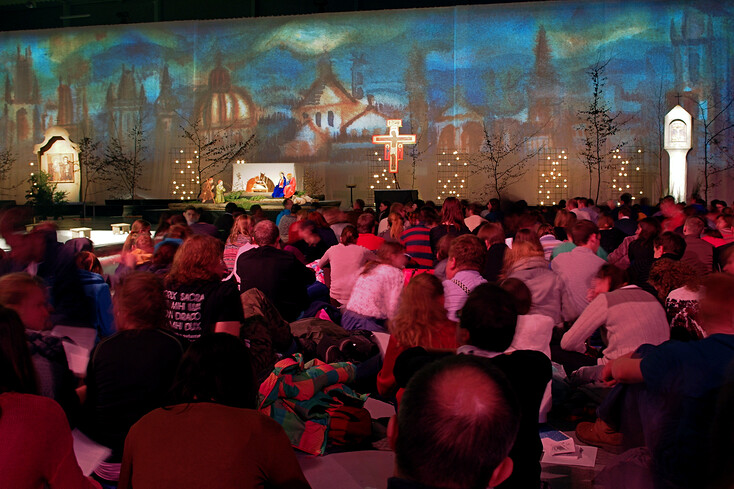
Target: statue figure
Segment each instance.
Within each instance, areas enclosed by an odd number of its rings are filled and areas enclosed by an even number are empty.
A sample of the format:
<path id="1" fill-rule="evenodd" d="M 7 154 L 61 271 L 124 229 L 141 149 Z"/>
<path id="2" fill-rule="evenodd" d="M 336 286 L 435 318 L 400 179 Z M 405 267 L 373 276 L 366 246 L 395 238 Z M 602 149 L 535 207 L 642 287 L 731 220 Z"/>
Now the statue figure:
<path id="1" fill-rule="evenodd" d="M 216 191 L 216 195 L 214 199 L 215 204 L 216 203 L 220 203 L 220 204 L 225 202 L 224 195 L 224 193 L 226 189 L 224 185 L 223 180 L 219 179 L 215 189 Z"/>
<path id="2" fill-rule="evenodd" d="M 199 196 L 202 203 L 214 202 L 214 196 L 212 186 L 213 188 L 213 177 L 209 177 L 202 186 L 202 190 L 200 196 Z"/>

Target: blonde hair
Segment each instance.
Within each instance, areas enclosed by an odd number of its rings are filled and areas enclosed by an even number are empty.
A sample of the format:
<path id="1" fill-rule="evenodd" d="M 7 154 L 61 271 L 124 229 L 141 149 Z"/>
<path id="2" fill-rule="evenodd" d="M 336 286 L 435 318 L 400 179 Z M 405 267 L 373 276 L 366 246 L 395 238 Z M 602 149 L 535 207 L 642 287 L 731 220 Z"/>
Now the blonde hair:
<path id="1" fill-rule="evenodd" d="M 413 277 L 403 291 L 396 315 L 388 324 L 390 333 L 399 345 L 407 348 L 419 346 L 427 347 L 431 345 L 433 339 L 447 319 L 447 313 L 440 299 L 444 293 L 441 281 L 433 275 L 428 273 L 422 273 Z"/>
<path id="2" fill-rule="evenodd" d="M 404 230 L 404 222 L 402 217 L 399 213 L 395 212 L 391 212 L 388 217 L 388 220 L 391 224 L 389 234 L 394 239 L 399 240 L 401 235 Z"/>
<path id="3" fill-rule="evenodd" d="M 527 241 L 522 241 L 518 242 L 513 242 L 512 248 L 506 250 L 504 257 L 501 278 L 507 278 L 512 272 L 516 264 L 523 259 L 533 257 L 540 257 L 544 258 L 544 253 L 541 247 L 540 250 L 533 242 Z"/>

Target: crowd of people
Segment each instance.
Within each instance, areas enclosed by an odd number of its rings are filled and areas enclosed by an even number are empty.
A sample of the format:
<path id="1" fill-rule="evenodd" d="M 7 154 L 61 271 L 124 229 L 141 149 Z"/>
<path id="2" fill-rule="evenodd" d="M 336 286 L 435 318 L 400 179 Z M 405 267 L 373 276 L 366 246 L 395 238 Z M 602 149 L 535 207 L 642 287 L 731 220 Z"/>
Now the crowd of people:
<path id="1" fill-rule="evenodd" d="M 273 221 L 257 204 L 247 212 L 230 202 L 216 221 L 192 206 L 180 214 L 164 212 L 156 229 L 143 219 L 133 222 L 114 273 L 105 274 L 90 240 L 81 237 L 59 244 L 54 226 L 45 223 L 23 233 L 23 208 L 8 209 L 0 219 L 0 232 L 11 250 L 0 259 L 0 441 L 0 487 L 96 487 L 310 487 L 293 452 L 294 439 L 283 420 L 259 412 L 258 391 L 279 360 L 310 355 L 326 362 L 349 360 L 360 388 L 398 406 L 386 435 L 396 455 L 395 476 L 388 481 L 389 488 L 541 487 L 539 427 L 558 405 L 574 401 L 561 393 L 584 386 L 602 393 L 597 418 L 577 425 L 580 441 L 625 452 L 598 480 L 610 487 L 731 487 L 732 431 L 729 410 L 734 402 L 734 212 L 722 201 L 678 203 L 668 195 L 654 208 L 625 194 L 601 205 L 580 197 L 544 209 L 492 199 L 486 206 L 447 197 L 438 209 L 433 202 L 379 203 L 375 211 L 358 199 L 347 213 L 336 208 L 301 209 L 288 198 Z M 87 328 L 96 336 L 85 371 L 72 373 L 62 339 L 48 332 L 55 326 Z M 70 428 L 77 428 L 111 452 L 90 477 L 84 477 L 74 457 Z M 388 338 L 382 353 L 363 344 L 379 343 L 378 334 Z M 310 343 L 302 341 L 304 319 Z M 551 389 L 559 381 L 566 389 Z"/>

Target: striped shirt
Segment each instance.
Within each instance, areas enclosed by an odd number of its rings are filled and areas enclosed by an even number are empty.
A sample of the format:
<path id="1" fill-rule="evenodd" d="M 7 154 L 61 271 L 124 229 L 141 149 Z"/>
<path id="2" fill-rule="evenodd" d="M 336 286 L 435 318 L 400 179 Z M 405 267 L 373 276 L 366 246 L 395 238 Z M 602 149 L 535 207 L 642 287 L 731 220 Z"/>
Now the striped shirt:
<path id="1" fill-rule="evenodd" d="M 400 241 L 405 247 L 405 252 L 418 264 L 418 268 L 433 268 L 434 256 L 432 252 L 430 241 L 430 230 L 424 224 L 419 224 L 404 231 L 400 237 Z"/>

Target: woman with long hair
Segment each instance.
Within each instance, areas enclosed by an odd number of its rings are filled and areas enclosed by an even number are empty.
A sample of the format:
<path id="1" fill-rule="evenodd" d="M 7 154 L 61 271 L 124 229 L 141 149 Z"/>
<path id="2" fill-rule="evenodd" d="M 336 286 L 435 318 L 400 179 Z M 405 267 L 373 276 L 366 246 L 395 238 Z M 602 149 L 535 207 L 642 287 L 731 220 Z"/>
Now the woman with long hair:
<path id="1" fill-rule="evenodd" d="M 562 326 L 561 296 L 563 289 L 563 284 L 560 278 L 553 270 L 549 269 L 542 246 L 536 236 L 534 240 L 516 242 L 504 255 L 504 263 L 501 279 L 515 278 L 520 280 L 530 289 L 532 298 L 532 307 L 529 313 L 545 315 L 551 317 L 555 326 Z"/>
<path id="2" fill-rule="evenodd" d="M 17 313 L 10 309 L 0 306 L 0 441 L 0 487 L 7 488 L 51 489 L 62 488 L 74 489 L 99 488 L 98 484 L 83 476 L 74 455 L 72 435 L 63 411 L 57 403 L 45 397 L 38 396 L 36 374 L 26 342 L 24 327 Z"/>
<path id="3" fill-rule="evenodd" d="M 328 249 L 320 260 L 319 268 L 330 267 L 330 278 L 329 291 L 332 303 L 337 307 L 347 303 L 360 271 L 365 263 L 375 255 L 367 249 L 356 244 L 359 235 L 355 227 L 348 224 L 342 231 L 339 244 Z"/>
<path id="4" fill-rule="evenodd" d="M 389 228 L 379 235 L 387 241 L 396 242 L 400 242 L 400 237 L 405 228 L 404 220 L 401 214 L 396 212 L 391 212 L 388 217 Z"/>
<path id="5" fill-rule="evenodd" d="M 639 221 L 635 240 L 630 243 L 628 253 L 630 264 L 629 271 L 631 283 L 639 285 L 645 284 L 648 279 L 649 272 L 654 260 L 654 241 L 661 231 L 661 224 L 656 218 L 645 218 Z"/>
<path id="6" fill-rule="evenodd" d="M 229 236 L 224 246 L 223 259 L 228 273 L 231 273 L 236 263 L 236 259 L 239 249 L 246 244 L 251 243 L 252 237 L 253 222 L 252 217 L 245 214 L 241 214 L 236 217 Z"/>
<path id="7" fill-rule="evenodd" d="M 327 248 L 338 244 L 338 240 L 335 234 L 322 214 L 317 211 L 313 211 L 308 214 L 308 220 L 313 222 L 316 226 L 316 232 L 325 244 Z"/>
<path id="8" fill-rule="evenodd" d="M 248 348 L 239 339 L 227 334 L 212 334 L 201 338 L 191 345 L 181 361 L 171 393 L 170 405 L 152 411 L 133 426 L 126 440 L 119 489 L 142 489 L 160 487 L 161 481 L 166 481 L 167 486 L 182 489 L 206 487 L 212 489 L 239 487 L 260 488 L 306 489 L 310 487 L 300 467 L 283 428 L 276 421 L 256 411 L 257 385 Z"/>
<path id="9" fill-rule="evenodd" d="M 561 241 L 565 241 L 569 240 L 570 232 L 577 219 L 576 214 L 573 213 L 566 209 L 559 209 L 555 215 L 554 224 L 554 235 Z"/>
<path id="10" fill-rule="evenodd" d="M 103 481 L 113 483 L 118 479 L 124 441 L 130 427 L 142 416 L 160 405 L 172 383 L 178 363 L 183 353 L 183 347 L 180 341 L 167 331 L 166 316 L 166 304 L 162 282 L 157 276 L 148 272 L 133 272 L 125 277 L 116 291 L 113 301 L 114 315 L 119 331 L 99 343 L 91 352 L 86 377 L 86 399 L 83 406 L 85 414 L 81 428 L 90 438 L 112 450 L 111 456 L 95 469 L 95 474 Z"/>
<path id="11" fill-rule="evenodd" d="M 393 371 L 397 357 L 406 349 L 419 346 L 428 349 L 448 349 L 453 350 L 457 347 L 456 338 L 456 323 L 448 319 L 444 303 L 444 290 L 441 281 L 430 273 L 423 273 L 413 277 L 405 288 L 396 314 L 388 323 L 388 328 L 391 334 L 385 354 L 382 367 L 377 377 L 378 392 L 384 396 L 396 395 L 397 387 Z"/>
<path id="12" fill-rule="evenodd" d="M 238 336 L 241 322 L 244 318 L 237 285 L 233 280 L 221 281 L 225 268 L 222 258 L 222 243 L 214 237 L 203 235 L 192 235 L 180 246 L 175 256 L 169 273 L 165 280 L 168 324 L 175 335 L 190 341 L 197 339 L 203 334 L 213 332 L 229 332 Z"/>
<path id="13" fill-rule="evenodd" d="M 431 246 L 435 255 L 440 238 L 446 235 L 451 235 L 456 236 L 469 233 L 470 232 L 464 223 L 464 216 L 460 201 L 454 197 L 447 197 L 443 203 L 441 210 L 440 224 L 430 230 L 430 236 Z"/>
<path id="14" fill-rule="evenodd" d="M 377 260 L 367 262 L 355 283 L 345 311 L 342 317 L 342 327 L 347 330 L 365 330 L 386 332 L 386 321 L 396 314 L 399 299 L 405 282 L 403 270 L 408 260 L 404 252 L 404 248 L 400 243 L 384 242 L 377 251 Z"/>

